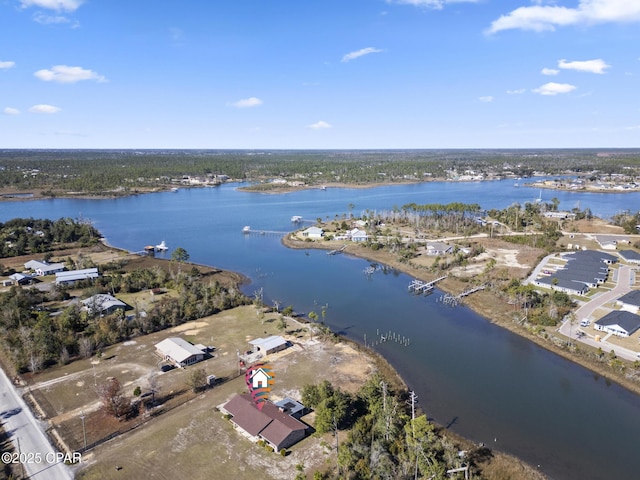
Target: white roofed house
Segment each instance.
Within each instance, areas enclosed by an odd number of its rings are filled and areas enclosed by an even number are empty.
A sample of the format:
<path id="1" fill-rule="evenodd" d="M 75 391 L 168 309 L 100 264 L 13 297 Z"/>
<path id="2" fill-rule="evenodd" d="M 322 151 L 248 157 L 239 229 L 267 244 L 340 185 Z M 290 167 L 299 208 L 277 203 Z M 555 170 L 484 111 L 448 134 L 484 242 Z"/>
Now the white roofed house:
<path id="1" fill-rule="evenodd" d="M 126 310 L 127 304 L 108 294 L 97 294 L 82 301 L 83 309 L 95 315 L 96 314 L 107 315 L 116 311 L 117 310 Z"/>
<path id="2" fill-rule="evenodd" d="M 89 268 L 87 269 L 77 270 L 57 272 L 56 275 L 56 285 L 67 284 L 72 284 L 77 281 L 98 278 L 99 274 L 97 268 Z"/>
<path id="3" fill-rule="evenodd" d="M 366 231 L 355 228 L 347 233 L 347 234 L 351 239 L 351 241 L 356 242 L 362 242 L 367 240 L 368 238 Z"/>
<path id="4" fill-rule="evenodd" d="M 318 227 L 313 226 L 308 228 L 301 233 L 303 237 L 311 239 L 318 239 L 322 238 L 324 234 L 324 230 Z"/>
<path id="5" fill-rule="evenodd" d="M 440 242 L 427 242 L 427 255 L 438 255 L 449 254 L 453 252 L 453 247 L 444 243 Z"/>
<path id="6" fill-rule="evenodd" d="M 287 348 L 289 344 L 287 340 L 280 336 L 272 336 L 265 338 L 259 338 L 248 342 L 253 348 L 254 353 L 262 353 L 263 355 L 267 355 L 273 353 L 278 352 Z"/>
<path id="7" fill-rule="evenodd" d="M 25 269 L 33 270 L 37 276 L 42 276 L 51 275 L 58 272 L 61 272 L 65 269 L 64 264 L 60 263 L 48 264 L 50 263 L 32 260 L 25 263 Z"/>
<path id="8" fill-rule="evenodd" d="M 183 339 L 178 337 L 171 337 L 162 341 L 155 345 L 156 353 L 166 361 L 170 362 L 181 368 L 194 364 L 204 359 L 204 352 L 200 349 Z"/>

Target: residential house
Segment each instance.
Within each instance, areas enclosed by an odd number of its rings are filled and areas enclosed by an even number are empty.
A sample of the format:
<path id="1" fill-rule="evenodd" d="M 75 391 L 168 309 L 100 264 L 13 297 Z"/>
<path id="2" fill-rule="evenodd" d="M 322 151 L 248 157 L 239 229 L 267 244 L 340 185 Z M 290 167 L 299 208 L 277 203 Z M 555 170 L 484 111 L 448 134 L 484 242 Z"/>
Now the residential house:
<path id="1" fill-rule="evenodd" d="M 623 250 L 618 252 L 618 253 L 626 262 L 640 265 L 640 255 L 637 251 L 631 250 Z"/>
<path id="2" fill-rule="evenodd" d="M 236 428 L 253 441 L 264 440 L 276 451 L 290 447 L 304 438 L 306 434 L 308 426 L 285 412 L 268 400 L 261 404 L 260 408 L 255 404 L 249 394 L 243 394 L 232 397 L 220 410 L 224 413 L 232 416 L 231 421 Z"/>
<path id="3" fill-rule="evenodd" d="M 354 242 L 363 242 L 367 240 L 368 238 L 367 232 L 358 228 L 354 228 L 347 233 L 348 237 Z"/>
<path id="4" fill-rule="evenodd" d="M 204 354 L 202 350 L 181 338 L 177 337 L 171 337 L 162 341 L 155 345 L 156 353 L 166 361 L 170 362 L 181 368 L 194 364 L 204 359 Z"/>
<path id="5" fill-rule="evenodd" d="M 128 305 L 109 294 L 97 294 L 82 301 L 83 309 L 92 313 L 95 314 L 107 315 L 113 313 L 117 310 L 125 310 Z"/>
<path id="6" fill-rule="evenodd" d="M 248 342 L 252 347 L 254 353 L 260 352 L 265 355 L 278 352 L 287 348 L 289 345 L 288 341 L 282 337 L 273 335 L 266 338 L 258 338 L 254 340 Z"/>
<path id="7" fill-rule="evenodd" d="M 453 247 L 444 243 L 440 242 L 428 242 L 426 247 L 427 251 L 427 255 L 435 256 L 440 255 L 449 254 L 453 252 Z"/>
<path id="8" fill-rule="evenodd" d="M 617 257 L 603 252 L 588 250 L 584 250 L 565 255 L 566 263 L 564 267 L 556 269 L 551 275 L 538 277 L 533 283 L 541 287 L 550 288 L 570 294 L 582 295 L 588 292 L 590 288 L 596 288 L 607 280 L 609 272 L 608 265 L 617 261 Z"/>
<path id="9" fill-rule="evenodd" d="M 33 280 L 32 276 L 20 273 L 15 273 L 9 276 L 9 278 L 14 282 L 19 285 L 23 285 L 28 284 Z"/>
<path id="10" fill-rule="evenodd" d="M 64 264 L 58 263 L 50 264 L 46 262 L 42 262 L 34 260 L 25 263 L 25 269 L 29 270 L 33 270 L 37 276 L 43 276 L 55 274 L 57 272 L 62 272 L 64 269 Z"/>
<path id="11" fill-rule="evenodd" d="M 594 323 L 594 329 L 622 337 L 628 337 L 640 328 L 640 316 L 624 310 L 614 310 Z"/>
<path id="12" fill-rule="evenodd" d="M 634 290 L 617 299 L 616 304 L 619 305 L 622 310 L 637 314 L 640 313 L 640 290 Z"/>
<path id="13" fill-rule="evenodd" d="M 322 238 L 324 234 L 324 230 L 318 227 L 313 226 L 308 228 L 302 232 L 302 236 L 306 238 L 314 239 L 318 239 Z"/>

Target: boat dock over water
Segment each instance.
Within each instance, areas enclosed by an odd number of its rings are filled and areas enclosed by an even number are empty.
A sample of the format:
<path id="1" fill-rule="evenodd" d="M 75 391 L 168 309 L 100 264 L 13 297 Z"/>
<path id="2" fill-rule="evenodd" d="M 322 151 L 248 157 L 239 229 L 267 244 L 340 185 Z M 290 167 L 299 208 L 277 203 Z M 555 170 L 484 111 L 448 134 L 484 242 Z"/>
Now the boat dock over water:
<path id="1" fill-rule="evenodd" d="M 260 230 L 255 230 L 250 228 L 252 227 L 248 226 L 244 226 L 242 229 L 242 233 L 246 235 L 250 234 L 269 235 L 276 235 L 280 236 L 288 234 L 289 232 L 282 231 Z"/>
<path id="2" fill-rule="evenodd" d="M 414 279 L 408 287 L 408 292 L 428 294 L 433 290 L 434 286 L 437 282 L 442 280 L 446 278 L 446 276 L 443 276 L 429 282 L 425 282 L 420 280 Z"/>

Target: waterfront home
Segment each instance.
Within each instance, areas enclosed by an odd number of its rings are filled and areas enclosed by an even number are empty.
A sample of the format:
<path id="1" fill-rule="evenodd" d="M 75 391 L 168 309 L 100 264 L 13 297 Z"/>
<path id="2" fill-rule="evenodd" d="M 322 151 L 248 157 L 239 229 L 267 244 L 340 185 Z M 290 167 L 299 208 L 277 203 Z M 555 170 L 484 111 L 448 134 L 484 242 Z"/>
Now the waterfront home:
<path id="1" fill-rule="evenodd" d="M 598 320 L 594 324 L 594 329 L 622 337 L 628 337 L 640 328 L 640 316 L 627 311 L 620 310 L 618 311 L 613 311 Z"/>
<path id="2" fill-rule="evenodd" d="M 164 360 L 172 363 L 181 368 L 192 365 L 204 359 L 204 355 L 203 350 L 195 346 L 181 338 L 177 337 L 171 337 L 162 341 L 155 345 L 157 355 L 161 357 Z"/>
<path id="3" fill-rule="evenodd" d="M 640 290 L 634 290 L 617 299 L 616 303 L 622 310 L 637 314 L 640 313 Z"/>
<path id="4" fill-rule="evenodd" d="M 453 252 L 453 247 L 442 242 L 428 242 L 426 246 L 427 255 L 434 256 L 438 255 L 449 254 Z"/>
<path id="5" fill-rule="evenodd" d="M 354 229 L 347 232 L 347 236 L 354 242 L 362 242 L 367 240 L 368 238 L 367 232 L 358 228 L 354 228 Z"/>
<path id="6" fill-rule="evenodd" d="M 318 227 L 313 226 L 308 228 L 302 232 L 302 236 L 306 238 L 314 239 L 318 239 L 322 238 L 324 234 L 324 230 Z"/>
<path id="7" fill-rule="evenodd" d="M 249 394 L 236 395 L 224 405 L 220 407 L 220 411 L 231 416 L 230 420 L 236 429 L 251 440 L 255 442 L 262 440 L 272 447 L 276 452 L 290 447 L 304 438 L 306 434 L 308 426 L 284 411 L 268 400 L 261 404 L 261 408 L 257 407 Z"/>
<path id="8" fill-rule="evenodd" d="M 266 338 L 258 338 L 254 340 L 248 342 L 252 347 L 252 351 L 255 353 L 261 353 L 265 355 L 278 352 L 287 348 L 289 344 L 287 340 L 280 336 L 273 335 Z"/>

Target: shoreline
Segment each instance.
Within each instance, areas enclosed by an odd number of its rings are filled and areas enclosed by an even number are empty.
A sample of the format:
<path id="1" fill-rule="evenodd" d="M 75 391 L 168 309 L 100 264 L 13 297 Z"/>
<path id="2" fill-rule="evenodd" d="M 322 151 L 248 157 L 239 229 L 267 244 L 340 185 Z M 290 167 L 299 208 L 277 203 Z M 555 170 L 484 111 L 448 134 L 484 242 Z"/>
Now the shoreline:
<path id="1" fill-rule="evenodd" d="M 542 348 L 578 365 L 602 377 L 607 380 L 615 383 L 636 395 L 640 395 L 640 384 L 626 378 L 621 378 L 610 371 L 606 366 L 588 358 L 584 358 L 558 346 L 550 338 L 544 339 L 510 320 L 504 319 L 481 307 L 478 301 L 474 301 L 474 296 L 470 296 L 465 299 L 464 304 L 487 321 L 511 332 L 534 343 Z M 393 259 L 387 252 L 381 251 L 363 250 L 361 246 L 348 242 L 343 254 L 350 255 L 370 261 L 386 265 L 408 275 L 424 281 L 432 281 L 434 276 Z M 337 248 L 335 244 L 326 244 L 315 242 L 307 242 L 291 239 L 289 235 L 282 237 L 282 243 L 285 247 L 295 249 L 315 249 L 331 251 Z M 436 288 L 446 293 L 455 294 L 455 280 L 448 278 L 438 283 Z M 557 326 L 550 331 L 546 330 L 548 337 L 558 338 Z M 479 292 L 473 295 L 490 294 L 483 292 Z M 583 353 L 589 347 L 585 346 L 582 349 Z"/>

